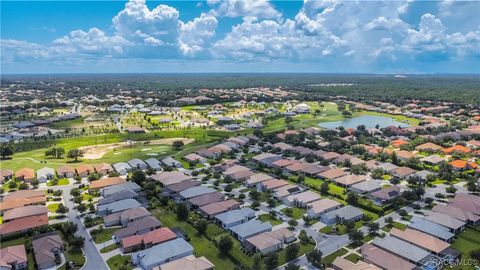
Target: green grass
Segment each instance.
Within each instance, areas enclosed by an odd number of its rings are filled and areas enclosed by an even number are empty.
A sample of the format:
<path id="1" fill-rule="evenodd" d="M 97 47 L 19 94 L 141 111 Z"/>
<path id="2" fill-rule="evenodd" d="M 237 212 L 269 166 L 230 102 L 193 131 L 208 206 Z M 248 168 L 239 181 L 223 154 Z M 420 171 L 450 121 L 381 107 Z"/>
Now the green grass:
<path id="1" fill-rule="evenodd" d="M 112 236 L 115 231 L 119 230 L 119 228 L 104 228 L 103 230 L 94 234 L 92 232 L 91 234 L 94 239 L 94 241 L 97 245 L 98 244 L 111 240 Z"/>
<path id="2" fill-rule="evenodd" d="M 114 250 L 118 248 L 117 244 L 115 243 L 113 244 L 112 244 L 101 249 L 100 250 L 101 253 L 107 253 Z"/>
<path id="3" fill-rule="evenodd" d="M 477 226 L 476 228 L 467 227 L 464 231 L 457 236 L 456 240 L 452 243 L 451 248 L 457 250 L 462 253 L 462 260 L 465 261 L 471 259 L 470 252 L 477 249 L 480 249 L 480 227 Z M 454 266 L 455 268 L 446 266 L 446 269 L 462 269 L 467 270 L 474 269 L 473 265 L 469 266 L 465 265 Z"/>
<path id="4" fill-rule="evenodd" d="M 58 182 L 57 186 L 68 185 L 70 184 L 69 180 L 66 178 L 62 178 L 58 180 Z M 53 186 L 53 185 L 50 179 L 47 183 L 47 186 Z"/>
<path id="5" fill-rule="evenodd" d="M 67 158 L 59 159 L 53 159 L 45 156 L 45 150 L 54 146 L 65 148 L 66 151 L 75 148 L 92 145 L 115 143 L 130 139 L 136 141 L 143 141 L 167 138 L 191 138 L 196 140 L 192 143 L 187 145 L 180 151 L 175 151 L 170 145 L 152 145 L 141 143 L 136 144 L 132 147 L 124 147 L 107 153 L 100 159 L 90 160 L 80 159 L 79 163 L 96 164 L 104 162 L 108 163 L 112 163 L 129 160 L 133 158 L 145 159 L 153 156 L 148 153 L 154 153 L 159 154 L 155 157 L 160 157 L 175 154 L 175 157 L 185 155 L 204 147 L 209 144 L 219 140 L 225 137 L 238 135 L 240 133 L 211 130 L 206 130 L 199 128 L 192 128 L 183 130 L 169 130 L 155 131 L 145 134 L 114 134 L 92 135 L 80 137 L 68 138 L 38 142 L 24 143 L 16 145 L 16 153 L 12 155 L 12 159 L 2 161 L 2 167 L 17 170 L 23 167 L 27 167 L 37 169 L 47 166 L 55 169 L 64 165 L 77 165 L 70 163 L 73 161 Z M 242 132 L 248 133 L 246 130 Z"/>
<path id="6" fill-rule="evenodd" d="M 83 254 L 82 250 L 78 249 L 80 250 L 69 250 L 65 252 L 64 253 L 67 262 L 69 261 L 73 261 L 76 269 L 78 269 L 84 265 L 86 260 Z M 60 269 L 66 269 L 66 265 L 65 265 Z"/>
<path id="7" fill-rule="evenodd" d="M 216 267 L 216 269 L 234 269 L 236 265 L 242 264 L 250 267 L 252 264 L 252 258 L 249 257 L 240 250 L 241 245 L 240 242 L 232 237 L 234 243 L 230 252 L 231 256 L 221 254 L 215 244 L 204 236 L 197 234 L 197 230 L 193 226 L 186 222 L 177 219 L 175 214 L 163 208 L 156 208 L 151 211 L 153 215 L 159 219 L 163 226 L 172 228 L 179 227 L 189 235 L 190 239 L 189 243 L 194 247 L 197 257 L 204 256 L 212 262 Z M 215 226 L 209 225 L 207 232 L 210 236 L 217 236 L 214 238 L 219 238 L 222 234 Z"/>
<path id="8" fill-rule="evenodd" d="M 269 222 L 272 226 L 275 226 L 280 224 L 283 222 L 278 219 L 274 217 L 273 217 L 269 214 L 263 214 L 258 216 L 258 219 L 265 222 Z"/>
<path id="9" fill-rule="evenodd" d="M 400 230 L 405 230 L 407 228 L 407 224 L 406 226 L 405 224 L 394 221 L 392 224 L 393 225 L 387 225 L 381 228 L 383 231 L 388 232 L 394 227 Z"/>
<path id="10" fill-rule="evenodd" d="M 340 256 L 340 257 L 348 253 L 348 250 L 344 248 L 342 248 L 329 255 L 322 258 L 322 262 L 327 265 L 327 266 L 331 264 L 335 259 L 336 258 Z"/>
<path id="11" fill-rule="evenodd" d="M 61 203 L 51 203 L 53 204 L 49 204 L 47 207 L 49 211 L 49 212 L 54 213 L 56 213 L 56 211 L 58 208 L 60 204 Z"/>
<path id="12" fill-rule="evenodd" d="M 0 216 L 0 224 L 3 224 L 3 216 Z"/>
<path id="13" fill-rule="evenodd" d="M 347 260 L 351 261 L 353 263 L 357 263 L 357 261 L 361 259 L 361 256 L 357 254 L 353 253 L 350 254 L 345 257 L 343 257 Z"/>
<path id="14" fill-rule="evenodd" d="M 302 208 L 294 207 L 290 208 L 289 209 L 293 210 L 292 211 L 292 218 L 298 220 L 296 219 L 301 219 L 306 212 L 306 210 Z M 285 214 L 286 209 L 288 209 L 288 208 L 285 208 L 280 211 Z"/>
<path id="15" fill-rule="evenodd" d="M 123 256 L 119 254 L 112 257 L 107 260 L 107 263 L 111 270 L 112 269 L 119 269 L 119 267 L 123 265 L 127 267 L 125 268 L 129 270 L 133 269 L 132 265 L 130 264 L 131 256 Z"/>
<path id="16" fill-rule="evenodd" d="M 24 244 L 26 240 L 25 237 L 19 237 L 17 238 L 12 239 L 5 241 L 1 241 L 0 244 L 1 248 L 3 248 L 17 245 Z"/>
<path id="17" fill-rule="evenodd" d="M 308 243 L 305 245 L 300 244 L 300 247 L 297 257 L 299 257 L 309 252 L 313 251 L 313 250 L 315 247 L 315 245 Z M 278 264 L 278 265 L 282 265 L 286 263 L 287 263 L 286 256 L 286 250 L 284 247 L 282 250 L 278 252 L 279 257 Z"/>

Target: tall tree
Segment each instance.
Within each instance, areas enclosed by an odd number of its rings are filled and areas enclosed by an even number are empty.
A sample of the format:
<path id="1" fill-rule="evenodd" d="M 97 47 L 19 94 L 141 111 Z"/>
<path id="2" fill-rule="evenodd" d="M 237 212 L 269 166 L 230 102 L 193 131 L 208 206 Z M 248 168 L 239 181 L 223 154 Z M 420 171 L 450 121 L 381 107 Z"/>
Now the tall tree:
<path id="1" fill-rule="evenodd" d="M 68 154 L 67 155 L 68 158 L 73 158 L 76 163 L 78 160 L 78 158 L 83 157 L 84 153 L 83 151 L 77 148 L 69 150 Z"/>

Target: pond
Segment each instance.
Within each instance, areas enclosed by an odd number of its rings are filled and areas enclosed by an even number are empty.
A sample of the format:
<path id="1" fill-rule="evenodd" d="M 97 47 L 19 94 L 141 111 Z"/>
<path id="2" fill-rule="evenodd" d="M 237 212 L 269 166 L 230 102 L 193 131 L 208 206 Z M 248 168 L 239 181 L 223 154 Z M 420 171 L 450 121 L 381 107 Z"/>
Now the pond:
<path id="1" fill-rule="evenodd" d="M 364 115 L 366 116 L 361 116 L 353 118 L 348 118 L 341 121 L 329 122 L 324 122 L 319 124 L 320 127 L 330 129 L 334 129 L 341 126 L 345 128 L 357 128 L 358 126 L 363 124 L 367 129 L 376 127 L 377 124 L 381 128 L 389 126 L 394 126 L 407 127 L 411 126 L 408 123 L 396 121 L 395 119 L 389 117 L 379 116 L 374 116 Z"/>

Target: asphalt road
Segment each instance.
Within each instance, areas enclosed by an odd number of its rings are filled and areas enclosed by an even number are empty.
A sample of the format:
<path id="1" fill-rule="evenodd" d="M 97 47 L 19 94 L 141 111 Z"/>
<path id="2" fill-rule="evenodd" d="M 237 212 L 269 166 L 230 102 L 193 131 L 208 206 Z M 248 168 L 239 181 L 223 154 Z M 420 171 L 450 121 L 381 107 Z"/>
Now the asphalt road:
<path id="1" fill-rule="evenodd" d="M 108 266 L 95 246 L 93 241 L 89 241 L 90 237 L 85 227 L 79 218 L 77 218 L 77 213 L 74 209 L 75 206 L 72 200 L 72 196 L 70 194 L 71 189 L 79 185 L 69 185 L 67 186 L 48 187 L 54 190 L 63 190 L 63 195 L 64 201 L 69 210 L 67 214 L 67 218 L 71 221 L 78 225 L 78 229 L 76 235 L 84 237 L 85 240 L 85 244 L 83 248 L 83 252 L 86 258 L 86 264 L 80 269 L 85 270 L 109 270 Z"/>

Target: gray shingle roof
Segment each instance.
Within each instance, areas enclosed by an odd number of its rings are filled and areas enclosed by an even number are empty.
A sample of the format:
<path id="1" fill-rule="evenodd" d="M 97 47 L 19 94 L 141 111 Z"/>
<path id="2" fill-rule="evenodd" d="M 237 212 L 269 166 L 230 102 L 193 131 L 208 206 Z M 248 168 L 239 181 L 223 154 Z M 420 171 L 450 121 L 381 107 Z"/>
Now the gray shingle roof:
<path id="1" fill-rule="evenodd" d="M 245 223 L 230 228 L 232 232 L 236 233 L 239 237 L 244 238 L 266 231 L 270 231 L 272 227 L 270 223 L 267 222 L 263 222 L 259 220 L 252 220 Z"/>
<path id="2" fill-rule="evenodd" d="M 418 263 L 423 259 L 431 254 L 427 251 L 409 243 L 394 237 L 388 236 L 384 238 L 377 238 L 373 241 L 373 245 L 380 247 L 383 249 L 387 250 L 404 258 Z"/>

